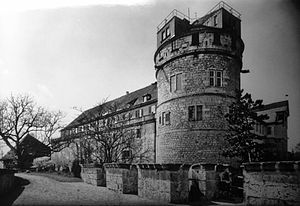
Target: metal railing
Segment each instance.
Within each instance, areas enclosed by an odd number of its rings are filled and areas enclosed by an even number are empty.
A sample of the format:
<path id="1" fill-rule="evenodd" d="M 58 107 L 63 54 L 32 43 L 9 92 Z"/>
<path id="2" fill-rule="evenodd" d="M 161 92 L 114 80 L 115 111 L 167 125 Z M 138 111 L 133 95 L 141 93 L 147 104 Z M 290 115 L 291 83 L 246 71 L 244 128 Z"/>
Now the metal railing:
<path id="1" fill-rule="evenodd" d="M 236 10 L 234 9 L 229 5 L 223 1 L 220 2 L 216 5 L 209 11 L 208 12 L 206 15 L 207 15 L 221 8 L 223 8 L 227 10 L 229 12 L 236 17 L 240 19 L 241 18 L 241 14 Z"/>
<path id="2" fill-rule="evenodd" d="M 190 17 L 175 9 L 157 26 L 157 31 L 158 31 L 164 27 L 168 21 L 172 19 L 175 16 L 181 19 L 188 19 L 186 20 L 191 21 L 191 18 Z"/>

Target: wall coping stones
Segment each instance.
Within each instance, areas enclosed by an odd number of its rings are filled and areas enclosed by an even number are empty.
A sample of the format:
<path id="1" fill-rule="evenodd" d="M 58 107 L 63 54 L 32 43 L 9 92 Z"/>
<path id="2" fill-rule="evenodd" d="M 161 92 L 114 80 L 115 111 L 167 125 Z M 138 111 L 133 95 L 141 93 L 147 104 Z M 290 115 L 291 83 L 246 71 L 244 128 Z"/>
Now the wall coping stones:
<path id="1" fill-rule="evenodd" d="M 103 165 L 97 164 L 92 164 L 94 163 L 90 164 L 81 164 L 80 166 L 83 168 L 103 168 Z"/>
<path id="2" fill-rule="evenodd" d="M 187 170 L 192 166 L 188 164 L 137 164 L 140 169 L 158 170 L 164 170 L 173 171 L 177 171 L 181 169 L 186 170 Z"/>
<path id="3" fill-rule="evenodd" d="M 116 168 L 127 169 L 131 169 L 132 164 L 122 163 L 105 163 L 104 166 L 106 168 Z"/>
<path id="4" fill-rule="evenodd" d="M 245 171 L 250 172 L 255 172 L 270 171 L 287 172 L 300 171 L 300 161 L 280 161 L 276 162 L 259 162 L 243 163 L 242 167 L 243 167 Z"/>

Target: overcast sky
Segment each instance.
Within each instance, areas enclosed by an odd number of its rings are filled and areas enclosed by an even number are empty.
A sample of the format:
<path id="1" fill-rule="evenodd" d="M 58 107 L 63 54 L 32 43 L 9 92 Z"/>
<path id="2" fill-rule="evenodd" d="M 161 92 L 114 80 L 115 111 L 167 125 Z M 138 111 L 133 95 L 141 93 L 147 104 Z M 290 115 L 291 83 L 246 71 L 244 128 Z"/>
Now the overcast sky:
<path id="1" fill-rule="evenodd" d="M 68 123 L 79 114 L 72 107 L 87 109 L 94 106 L 105 98 L 113 99 L 122 95 L 129 91 L 134 91 L 155 82 L 153 55 L 156 49 L 156 27 L 174 8 L 187 14 L 188 8 L 192 17 L 200 17 L 206 14 L 218 1 L 212 0 L 135 0 L 131 1 L 113 0 L 72 0 L 49 1 L 33 0 L 13 0 L 9 1 L 0 1 L 0 99 L 5 98 L 11 94 L 26 93 L 32 95 L 38 103 L 52 110 L 63 110 L 67 115 L 64 122 Z M 254 99 L 263 99 L 265 104 L 288 99 L 290 108 L 289 127 L 289 149 L 300 141 L 300 108 L 300 67 L 300 39 L 299 8 L 293 0 L 227 0 L 226 2 L 242 14 L 242 38 L 245 44 L 244 61 L 244 69 L 250 69 L 250 74 L 242 74 L 242 88 L 251 93 Z"/>

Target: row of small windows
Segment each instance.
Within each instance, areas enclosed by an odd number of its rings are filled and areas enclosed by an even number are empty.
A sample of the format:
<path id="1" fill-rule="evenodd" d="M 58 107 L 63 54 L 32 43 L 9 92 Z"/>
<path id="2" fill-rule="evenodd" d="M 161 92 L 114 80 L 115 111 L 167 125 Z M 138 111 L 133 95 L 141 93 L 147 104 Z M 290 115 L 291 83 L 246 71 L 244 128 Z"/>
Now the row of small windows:
<path id="1" fill-rule="evenodd" d="M 213 70 L 209 70 L 209 86 L 220 87 L 222 87 L 223 71 Z M 183 75 L 184 74 L 181 73 L 177 74 L 170 76 L 170 92 L 174 92 L 182 90 L 183 86 L 182 83 Z"/>
<path id="2" fill-rule="evenodd" d="M 253 126 L 255 127 L 253 128 L 255 133 L 260 135 L 264 135 L 273 136 L 275 135 L 274 131 L 274 127 L 272 126 L 266 126 L 262 124 L 257 123 Z"/>
<path id="3" fill-rule="evenodd" d="M 103 119 L 103 120 L 96 121 L 89 124 L 83 125 L 76 128 L 72 128 L 71 130 L 67 130 L 65 131 L 65 135 L 69 135 L 81 132 L 88 131 L 95 128 L 102 126 L 110 126 L 114 123 L 118 123 L 120 121 L 125 120 L 129 120 L 134 117 L 135 118 L 139 118 L 147 115 L 154 114 L 155 114 L 156 110 L 155 105 L 153 105 L 148 107 L 148 114 L 145 114 L 144 111 L 146 111 L 146 108 L 142 109 L 134 110 L 136 111 L 132 114 L 131 112 L 125 113 L 121 115 L 116 115 L 112 117 Z"/>
<path id="4" fill-rule="evenodd" d="M 203 105 L 193 105 L 188 107 L 188 121 L 199 121 L 203 120 Z M 164 125 L 170 125 L 171 117 L 171 113 L 169 112 L 162 112 L 162 113 L 159 117 L 159 124 Z"/>

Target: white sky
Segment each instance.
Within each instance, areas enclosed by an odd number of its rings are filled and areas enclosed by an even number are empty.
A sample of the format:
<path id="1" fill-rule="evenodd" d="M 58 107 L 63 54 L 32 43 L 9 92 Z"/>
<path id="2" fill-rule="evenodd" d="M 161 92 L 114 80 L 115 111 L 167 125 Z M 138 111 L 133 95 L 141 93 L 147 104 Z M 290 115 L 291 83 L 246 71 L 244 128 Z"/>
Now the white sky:
<path id="1" fill-rule="evenodd" d="M 50 109 L 61 110 L 67 113 L 66 124 L 79 115 L 73 108 L 74 106 L 88 109 L 107 97 L 111 99 L 124 95 L 126 91 L 133 91 L 155 82 L 153 56 L 156 49 L 156 26 L 175 8 L 185 13 L 190 9 L 191 16 L 195 16 L 196 11 L 198 18 L 204 15 L 219 1 L 213 0 L 134 0 L 130 1 L 124 0 L 57 0 L 53 1 L 31 0 L 24 1 L 20 0 L 0 1 L 0 98 L 4 98 L 13 93 L 29 93 L 42 105 Z M 225 1 L 242 14 L 242 37 L 245 43 L 244 62 L 244 69 L 250 69 L 250 74 L 242 74 L 242 88 L 251 93 L 254 99 L 263 99 L 265 104 L 288 99 L 290 107 L 289 128 L 290 148 L 299 142 L 300 102 L 299 72 L 300 58 L 299 51 L 300 47 L 299 36 L 300 25 L 296 21 L 299 17 L 299 7 L 293 4 L 294 0 L 229 0 Z"/>

